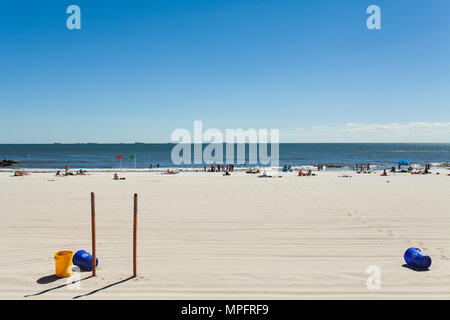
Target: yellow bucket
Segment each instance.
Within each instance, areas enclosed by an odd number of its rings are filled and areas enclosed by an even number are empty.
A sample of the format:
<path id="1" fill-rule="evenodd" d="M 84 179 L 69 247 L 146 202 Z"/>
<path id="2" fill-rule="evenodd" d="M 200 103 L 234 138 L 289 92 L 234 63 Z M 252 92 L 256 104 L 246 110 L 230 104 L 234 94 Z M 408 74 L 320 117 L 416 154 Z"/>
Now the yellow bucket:
<path id="1" fill-rule="evenodd" d="M 55 275 L 58 277 L 67 277 L 71 276 L 72 270 L 72 263 L 73 251 L 59 251 L 54 254 L 55 264 Z"/>

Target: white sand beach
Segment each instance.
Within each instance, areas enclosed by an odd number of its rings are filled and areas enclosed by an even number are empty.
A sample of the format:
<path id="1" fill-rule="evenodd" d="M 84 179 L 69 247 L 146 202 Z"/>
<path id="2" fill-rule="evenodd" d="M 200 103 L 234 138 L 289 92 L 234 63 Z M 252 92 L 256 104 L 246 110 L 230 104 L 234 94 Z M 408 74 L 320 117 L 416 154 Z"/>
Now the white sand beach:
<path id="1" fill-rule="evenodd" d="M 53 173 L 35 173 L 22 177 L 12 177 L 12 172 L 0 172 L 0 299 L 419 299 L 450 299 L 450 179 L 446 169 L 434 169 L 431 175 L 392 174 L 383 178 L 379 172 L 371 174 L 358 174 L 348 171 L 319 172 L 316 177 L 299 177 L 294 173 L 283 173 L 281 178 L 264 179 L 240 172 L 225 178 L 222 173 L 184 172 L 173 176 L 154 172 L 134 172 L 120 173 L 127 180 L 114 182 L 112 172 L 97 172 L 84 176 L 55 177 Z M 98 277 L 90 277 L 91 272 L 82 272 L 78 289 L 66 286 L 66 279 L 54 277 L 54 252 L 61 250 L 91 250 L 90 209 L 90 191 L 96 194 Z M 418 272 L 404 266 L 403 254 L 408 247 L 418 247 L 433 259 L 430 271 Z M 128 279 L 132 274 L 132 213 L 134 192 L 139 194 L 138 233 L 138 278 Z M 378 265 L 381 271 L 381 289 L 368 289 L 366 284 L 369 276 L 366 272 L 369 265 Z M 352 178 L 337 177 L 345 173 Z"/>

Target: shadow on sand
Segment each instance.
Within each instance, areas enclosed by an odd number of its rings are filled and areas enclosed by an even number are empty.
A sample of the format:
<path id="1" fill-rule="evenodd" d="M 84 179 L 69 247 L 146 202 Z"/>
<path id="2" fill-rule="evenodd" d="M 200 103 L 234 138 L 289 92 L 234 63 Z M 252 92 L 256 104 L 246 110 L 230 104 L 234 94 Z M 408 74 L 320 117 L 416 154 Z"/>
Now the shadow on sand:
<path id="1" fill-rule="evenodd" d="M 59 279 L 56 275 L 48 275 L 50 276 L 46 276 L 42 277 L 36 281 L 39 284 L 46 284 L 51 283 Z"/>
<path id="2" fill-rule="evenodd" d="M 422 269 L 412 266 L 408 264 L 403 264 L 402 267 L 418 272 L 425 272 L 430 270 L 428 269 Z"/>
<path id="3" fill-rule="evenodd" d="M 72 298 L 74 299 L 78 299 L 87 296 L 92 295 L 98 292 L 112 287 L 123 283 L 128 281 L 136 277 L 132 276 L 114 283 L 108 285 L 102 288 L 97 289 L 86 294 L 81 295 L 74 297 Z"/>
<path id="4" fill-rule="evenodd" d="M 26 295 L 23 297 L 28 297 L 41 295 L 45 293 L 71 285 L 71 284 L 92 278 L 94 276 L 91 276 L 77 280 L 74 281 L 70 283 L 66 283 L 52 288 L 50 288 L 34 294 Z M 47 284 L 55 281 L 60 278 L 57 277 L 53 275 L 49 276 L 46 276 L 39 279 L 36 282 L 40 284 Z"/>

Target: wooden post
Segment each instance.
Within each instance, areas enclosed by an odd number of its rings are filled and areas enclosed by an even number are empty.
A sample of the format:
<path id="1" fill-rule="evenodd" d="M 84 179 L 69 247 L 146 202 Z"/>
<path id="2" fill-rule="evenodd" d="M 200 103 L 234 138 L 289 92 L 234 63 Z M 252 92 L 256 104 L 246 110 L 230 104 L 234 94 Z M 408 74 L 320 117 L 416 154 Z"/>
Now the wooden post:
<path id="1" fill-rule="evenodd" d="M 91 192 L 91 217 L 92 237 L 92 276 L 96 276 L 96 234 L 95 213 L 95 196 L 94 192 Z"/>
<path id="2" fill-rule="evenodd" d="M 133 213 L 134 217 L 133 230 L 133 276 L 136 277 L 137 275 L 137 208 L 138 196 L 136 192 L 134 195 L 134 209 Z"/>

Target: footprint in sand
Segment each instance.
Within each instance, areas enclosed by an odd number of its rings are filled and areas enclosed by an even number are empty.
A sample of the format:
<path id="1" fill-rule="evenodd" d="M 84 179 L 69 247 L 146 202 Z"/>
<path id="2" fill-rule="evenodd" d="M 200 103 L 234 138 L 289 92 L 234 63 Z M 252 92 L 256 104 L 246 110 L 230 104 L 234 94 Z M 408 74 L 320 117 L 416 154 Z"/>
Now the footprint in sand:
<path id="1" fill-rule="evenodd" d="M 440 255 L 440 258 L 444 260 L 449 260 L 448 256 L 446 255 L 444 250 L 441 248 L 437 248 L 438 251 Z"/>

